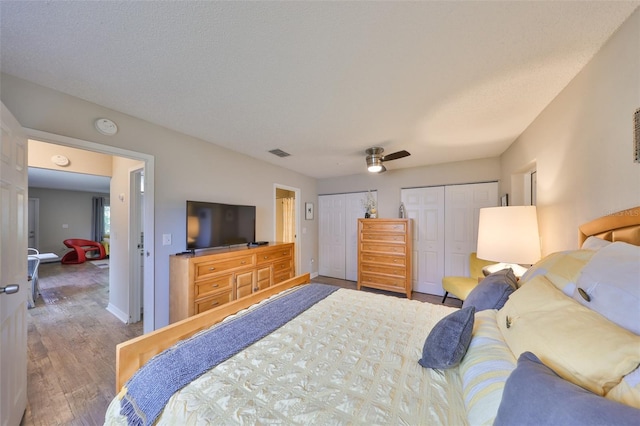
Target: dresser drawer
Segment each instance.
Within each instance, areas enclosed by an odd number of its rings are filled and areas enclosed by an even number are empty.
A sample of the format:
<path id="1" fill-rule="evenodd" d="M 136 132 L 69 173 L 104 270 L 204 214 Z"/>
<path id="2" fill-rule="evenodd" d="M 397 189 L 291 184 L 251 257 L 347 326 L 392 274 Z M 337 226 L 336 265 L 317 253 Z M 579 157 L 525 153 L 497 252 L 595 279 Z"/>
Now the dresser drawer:
<path id="1" fill-rule="evenodd" d="M 233 293 L 231 289 L 227 291 L 204 299 L 196 300 L 195 305 L 195 314 L 197 314 L 222 305 L 231 302 L 233 299 Z"/>
<path id="2" fill-rule="evenodd" d="M 374 242 L 392 242 L 401 244 L 405 244 L 407 241 L 407 234 L 384 233 L 371 231 L 363 231 L 361 234 L 361 241 L 365 242 L 369 241 Z"/>
<path id="3" fill-rule="evenodd" d="M 381 243 L 361 242 L 361 251 L 364 252 L 382 253 L 391 254 L 406 255 L 406 245 L 398 244 L 386 243 Z"/>
<path id="4" fill-rule="evenodd" d="M 405 234 L 407 229 L 405 221 L 401 223 L 395 222 L 389 222 L 373 220 L 363 221 L 361 227 L 362 231 L 387 232 Z"/>
<path id="5" fill-rule="evenodd" d="M 399 277 L 404 278 L 407 272 L 405 267 L 401 266 L 396 267 L 377 264 L 361 263 L 361 271 L 364 273 L 370 273 L 390 275 Z"/>
<path id="6" fill-rule="evenodd" d="M 279 259 L 290 258 L 292 257 L 292 252 L 290 247 L 285 248 L 279 248 L 271 250 L 265 250 L 264 252 L 257 254 L 257 265 L 273 262 L 279 260 Z"/>
<path id="7" fill-rule="evenodd" d="M 254 265 L 254 255 L 245 255 L 223 260 L 206 262 L 196 264 L 195 279 L 198 280 L 208 276 L 242 267 L 245 267 Z"/>
<path id="8" fill-rule="evenodd" d="M 277 284 L 286 280 L 293 277 L 293 273 L 294 269 L 290 261 L 287 268 L 285 264 L 280 264 L 280 267 L 276 268 L 277 265 L 274 265 L 273 284 Z"/>
<path id="9" fill-rule="evenodd" d="M 394 277 L 384 276 L 362 272 L 360 274 L 360 281 L 361 285 L 366 286 L 371 286 L 375 287 L 379 285 L 390 287 L 396 287 L 400 289 L 404 289 L 406 284 L 405 278 L 399 277 Z"/>
<path id="10" fill-rule="evenodd" d="M 231 291 L 232 287 L 233 279 L 233 274 L 229 273 L 214 278 L 208 279 L 204 281 L 197 282 L 195 286 L 195 292 L 194 296 L 196 299 L 205 297 L 211 294 L 217 293 L 223 291 Z"/>
<path id="11" fill-rule="evenodd" d="M 391 256 L 380 254 L 370 254 L 365 252 L 361 255 L 361 259 L 362 263 L 377 264 L 406 267 L 406 256 Z"/>

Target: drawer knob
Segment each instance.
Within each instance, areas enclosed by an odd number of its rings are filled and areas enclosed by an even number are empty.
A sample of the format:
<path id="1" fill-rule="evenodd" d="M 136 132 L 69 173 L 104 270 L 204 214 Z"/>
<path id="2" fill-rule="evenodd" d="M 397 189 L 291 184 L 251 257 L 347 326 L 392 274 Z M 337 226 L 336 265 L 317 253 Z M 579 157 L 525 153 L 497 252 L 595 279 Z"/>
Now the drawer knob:
<path id="1" fill-rule="evenodd" d="M 216 285 L 212 285 L 212 288 L 216 288 L 220 285 L 218 284 L 214 284 Z"/>
<path id="2" fill-rule="evenodd" d="M 215 306 L 219 304 L 219 302 L 217 301 L 213 301 L 215 302 L 212 302 L 211 306 Z"/>
<path id="3" fill-rule="evenodd" d="M 268 259 L 268 256 L 263 256 L 263 259 L 266 259 L 264 260 Z"/>
<path id="4" fill-rule="evenodd" d="M 241 261 L 241 264 L 246 264 L 246 261 Z"/>
<path id="5" fill-rule="evenodd" d="M 210 266 L 209 271 L 214 271 L 215 269 L 215 267 L 211 267 Z"/>

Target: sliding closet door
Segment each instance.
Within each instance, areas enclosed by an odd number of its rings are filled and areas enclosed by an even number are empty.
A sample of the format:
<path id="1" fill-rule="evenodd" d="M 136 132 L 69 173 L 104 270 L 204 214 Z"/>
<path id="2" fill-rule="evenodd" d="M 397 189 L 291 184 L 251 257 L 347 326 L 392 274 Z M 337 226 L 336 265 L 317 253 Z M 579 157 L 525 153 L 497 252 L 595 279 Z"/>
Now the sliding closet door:
<path id="1" fill-rule="evenodd" d="M 319 262 L 318 266 L 320 275 L 353 281 L 357 281 L 358 271 L 357 247 L 358 239 L 358 226 L 357 219 L 364 217 L 365 210 L 363 204 L 367 196 L 367 192 L 359 192 L 345 194 L 323 195 L 319 196 L 318 206 L 319 228 Z M 371 191 L 373 198 L 377 201 L 377 191 Z"/>
<path id="2" fill-rule="evenodd" d="M 442 287 L 441 281 L 444 274 L 445 236 L 445 191 L 443 186 L 433 187 L 406 189 L 401 189 L 401 200 L 404 204 L 407 217 L 413 219 L 413 236 L 412 279 L 413 290 L 421 293 L 440 294 Z"/>
<path id="3" fill-rule="evenodd" d="M 470 253 L 477 250 L 477 239 L 480 208 L 498 206 L 498 182 L 493 182 L 486 183 L 446 186 L 445 191 L 446 219 L 445 242 L 445 276 L 469 276 L 469 265 L 468 261 Z"/>
<path id="4" fill-rule="evenodd" d="M 345 214 L 346 219 L 345 226 L 346 249 L 345 258 L 345 265 L 346 279 L 352 281 L 357 281 L 358 277 L 358 252 L 357 248 L 358 242 L 358 219 L 364 217 L 365 210 L 363 204 L 366 199 L 366 192 L 345 194 L 346 200 L 345 205 L 346 209 Z M 376 200 L 377 200 L 377 192 L 371 192 Z"/>
<path id="5" fill-rule="evenodd" d="M 346 211 L 345 206 L 346 196 L 343 194 L 327 195 L 318 197 L 319 238 L 319 255 L 318 266 L 320 275 L 342 279 L 345 279 L 345 259 L 346 247 L 345 243 L 346 239 L 345 216 Z"/>

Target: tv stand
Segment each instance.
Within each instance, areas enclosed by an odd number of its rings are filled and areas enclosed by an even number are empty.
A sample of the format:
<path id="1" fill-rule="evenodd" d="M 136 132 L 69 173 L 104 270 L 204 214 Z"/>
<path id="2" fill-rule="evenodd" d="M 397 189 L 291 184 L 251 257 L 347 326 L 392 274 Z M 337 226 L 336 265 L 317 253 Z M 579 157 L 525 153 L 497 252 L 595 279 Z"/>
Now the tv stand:
<path id="1" fill-rule="evenodd" d="M 294 243 L 285 243 L 273 242 L 257 246 L 239 246 L 216 250 L 200 251 L 190 256 L 176 254 L 170 256 L 169 285 L 170 289 L 169 308 L 169 317 L 170 323 L 186 318 L 243 297 L 291 278 L 295 275 L 294 260 Z"/>

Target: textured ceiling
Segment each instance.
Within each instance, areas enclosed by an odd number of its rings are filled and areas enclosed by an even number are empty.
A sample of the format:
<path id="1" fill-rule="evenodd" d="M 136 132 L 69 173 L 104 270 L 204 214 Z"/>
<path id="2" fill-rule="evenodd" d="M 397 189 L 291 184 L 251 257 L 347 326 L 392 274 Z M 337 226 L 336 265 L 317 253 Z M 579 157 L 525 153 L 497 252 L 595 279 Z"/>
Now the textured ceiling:
<path id="1" fill-rule="evenodd" d="M 91 1 L 61 2 L 1 1 L 0 66 L 1 71 L 308 175 L 320 178 L 365 172 L 364 151 L 370 146 L 383 146 L 386 153 L 407 149 L 412 156 L 384 164 L 390 169 L 495 156 L 502 153 L 586 64 L 640 2 L 545 1 L 303 2 L 195 2 Z M 282 159 L 267 152 L 277 147 L 292 155 Z"/>

